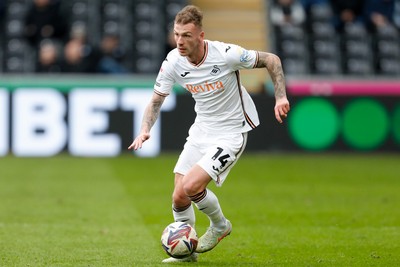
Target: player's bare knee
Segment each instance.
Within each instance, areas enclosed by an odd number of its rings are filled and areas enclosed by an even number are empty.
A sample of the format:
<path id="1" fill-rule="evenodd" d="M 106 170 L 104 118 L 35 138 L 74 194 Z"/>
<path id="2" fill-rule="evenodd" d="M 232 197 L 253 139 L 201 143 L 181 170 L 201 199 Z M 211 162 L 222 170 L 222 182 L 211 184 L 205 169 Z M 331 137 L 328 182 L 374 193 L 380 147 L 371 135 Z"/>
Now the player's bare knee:
<path id="1" fill-rule="evenodd" d="M 191 196 L 197 195 L 197 194 L 202 192 L 203 190 L 204 192 L 204 186 L 191 180 L 187 180 L 189 181 L 185 181 L 183 185 L 183 190 L 186 196 L 190 197 Z"/>
<path id="2" fill-rule="evenodd" d="M 174 197 L 176 196 L 174 196 L 172 201 L 173 201 L 174 206 L 179 207 L 186 206 L 190 201 L 188 197 L 186 196 L 183 197 L 179 196 Z"/>
<path id="3" fill-rule="evenodd" d="M 187 206 L 190 205 L 191 201 L 184 191 L 182 186 L 178 186 L 180 187 L 176 187 L 172 195 L 172 199 L 174 207 L 179 209 Z"/>

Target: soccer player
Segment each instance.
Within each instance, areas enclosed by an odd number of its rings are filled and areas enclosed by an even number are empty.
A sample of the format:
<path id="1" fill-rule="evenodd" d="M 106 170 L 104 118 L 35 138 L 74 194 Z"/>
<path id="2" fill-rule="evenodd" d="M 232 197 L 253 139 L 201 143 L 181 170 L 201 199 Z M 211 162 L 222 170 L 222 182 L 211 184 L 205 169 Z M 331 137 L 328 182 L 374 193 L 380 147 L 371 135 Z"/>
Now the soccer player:
<path id="1" fill-rule="evenodd" d="M 240 81 L 239 69 L 266 68 L 274 84 L 276 101 L 274 109 L 276 119 L 280 124 L 287 117 L 290 107 L 286 94 L 284 75 L 280 60 L 275 54 L 259 51 L 247 50 L 237 45 L 214 41 L 206 40 L 202 25 L 202 11 L 196 6 L 190 5 L 185 7 L 176 15 L 174 23 L 174 36 L 178 47 L 171 51 L 163 62 L 155 82 L 153 95 L 145 111 L 139 134 L 128 148 L 136 150 L 141 148 L 144 142 L 150 138 L 150 131 L 159 115 L 161 106 L 166 97 L 170 94 L 174 84 L 178 83 L 191 93 L 195 101 L 196 119 L 191 127 L 185 144 L 174 169 L 175 177 L 175 184 L 172 196 L 172 211 L 175 221 L 180 221 L 195 225 L 195 216 L 193 204 L 202 212 L 207 215 L 210 221 L 210 226 L 204 235 L 200 237 L 196 253 L 184 259 L 167 258 L 162 262 L 188 262 L 197 261 L 198 253 L 206 252 L 214 248 L 222 239 L 231 233 L 232 225 L 230 221 L 225 218 L 217 197 L 207 186 L 213 180 L 218 187 L 222 185 L 231 169 L 238 160 L 246 145 L 247 133 L 260 124 L 256 108 L 250 96 Z"/>

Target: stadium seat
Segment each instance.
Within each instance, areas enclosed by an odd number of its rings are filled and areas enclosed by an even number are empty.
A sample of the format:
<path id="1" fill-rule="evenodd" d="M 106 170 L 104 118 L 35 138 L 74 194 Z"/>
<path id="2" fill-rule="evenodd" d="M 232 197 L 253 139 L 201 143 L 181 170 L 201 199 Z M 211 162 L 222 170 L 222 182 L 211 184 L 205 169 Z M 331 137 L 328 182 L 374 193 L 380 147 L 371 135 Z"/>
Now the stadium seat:
<path id="1" fill-rule="evenodd" d="M 329 58 L 319 57 L 314 60 L 314 71 L 316 74 L 331 75 L 335 75 L 341 73 L 341 68 L 339 60 L 339 58 Z"/>
<path id="2" fill-rule="evenodd" d="M 284 25 L 280 26 L 276 26 L 275 30 L 277 38 L 277 48 L 276 46 L 277 53 L 281 58 L 283 66 L 286 72 L 294 74 L 305 74 L 309 71 L 308 64 L 308 54 L 309 56 L 307 45 L 305 41 L 305 33 L 304 29 L 300 26 L 290 25 Z"/>
<path id="3" fill-rule="evenodd" d="M 147 57 L 140 57 L 136 61 L 135 60 L 136 64 L 135 68 L 137 72 L 142 73 L 153 73 L 156 67 L 158 70 L 160 62 L 157 64 L 153 61 Z"/>
<path id="4" fill-rule="evenodd" d="M 87 18 L 89 9 L 88 4 L 86 1 L 78 1 L 72 4 L 71 12 L 75 19 L 86 20 Z"/>
<path id="5" fill-rule="evenodd" d="M 119 44 L 120 48 L 124 51 L 124 55 L 121 61 L 124 67 L 132 71 L 133 69 L 133 62 L 134 54 L 133 56 L 134 44 L 135 41 L 133 37 L 134 28 L 133 17 L 133 10 L 132 8 L 134 1 L 116 0 L 101 0 L 100 8 L 102 16 L 101 15 L 100 26 L 101 30 L 100 33 L 101 37 L 108 35 L 114 35 L 119 37 Z"/>
<path id="6" fill-rule="evenodd" d="M 25 44 L 24 39 L 18 38 L 11 38 L 13 39 L 9 39 L 6 45 L 6 50 L 7 54 L 12 55 L 24 55 L 26 47 L 26 42 Z"/>
<path id="7" fill-rule="evenodd" d="M 72 27 L 86 28 L 88 34 L 87 41 L 93 44 L 99 44 L 103 35 L 108 34 L 116 34 L 120 36 L 120 40 L 123 46 L 128 52 L 131 65 L 139 66 L 140 71 L 148 72 L 149 71 L 154 72 L 158 71 L 159 65 L 165 56 L 166 44 L 166 34 L 169 30 L 168 26 L 172 23 L 177 12 L 183 7 L 188 4 L 188 0 L 136 0 L 132 1 L 120 0 L 71 0 L 67 1 L 61 1 L 61 7 L 64 12 L 69 15 L 69 24 Z M 15 39 L 22 38 L 24 33 L 24 25 L 23 20 L 31 0 L 15 0 L 11 1 L 6 1 L 6 15 L 4 19 L 3 44 L 7 47 L 8 40 L 13 39 L 12 43 L 16 43 Z M 18 46 L 13 51 L 9 51 L 5 47 L 3 53 L 3 71 L 9 70 L 16 71 L 25 69 L 21 63 L 23 57 L 11 56 L 11 52 L 16 53 Z M 156 62 L 157 67 L 145 60 L 145 54 L 151 62 Z M 136 47 L 137 51 L 133 51 Z"/>
<path id="8" fill-rule="evenodd" d="M 6 36 L 13 38 L 18 37 L 22 37 L 24 34 L 24 24 L 23 20 L 19 19 L 11 19 L 6 22 Z"/>
<path id="9" fill-rule="evenodd" d="M 186 0 L 167 0 L 165 1 L 166 19 L 165 17 L 167 26 L 172 24 L 176 15 L 182 8 L 188 4 L 188 1 Z"/>
<path id="10" fill-rule="evenodd" d="M 22 0 L 16 0 L 14 1 L 8 1 L 8 5 L 6 7 L 6 14 L 3 19 L 4 25 L 4 31 L 1 35 L 4 40 L 2 40 L 3 47 L 2 58 L 2 70 L 5 72 L 23 72 L 25 69 L 25 65 L 24 63 L 26 52 L 28 52 L 26 43 L 24 43 L 24 38 L 25 26 L 24 21 L 28 7 L 28 1 Z"/>
<path id="11" fill-rule="evenodd" d="M 324 40 L 314 40 L 312 44 L 312 49 L 314 53 L 314 56 L 319 57 L 330 58 L 334 58 L 340 56 L 340 51 L 337 42 L 335 42 Z"/>
<path id="12" fill-rule="evenodd" d="M 27 8 L 27 4 L 25 4 L 25 1 L 12 1 L 14 2 L 10 2 L 7 8 L 7 16 L 10 18 L 16 19 L 20 19 L 22 20 L 25 16 Z"/>
<path id="13" fill-rule="evenodd" d="M 394 26 L 390 25 L 386 25 L 384 26 L 378 27 L 376 31 L 376 38 L 379 40 L 386 40 L 399 41 L 399 36 L 400 36 L 399 32 Z"/>
<path id="14" fill-rule="evenodd" d="M 135 15 L 137 19 L 142 20 L 148 20 L 153 21 L 161 16 L 162 16 L 160 6 L 158 5 L 154 5 L 150 3 L 145 2 L 141 2 L 137 4 L 135 8 Z"/>
<path id="15" fill-rule="evenodd" d="M 149 1 L 141 0 L 136 0 L 133 6 L 133 45 L 136 49 L 133 54 L 135 71 L 141 73 L 156 73 L 158 70 L 161 63 L 165 56 L 166 36 L 166 25 L 164 7 L 164 1 L 148 0 Z"/>
<path id="16" fill-rule="evenodd" d="M 14 57 L 7 57 L 5 64 L 6 64 L 5 66 L 6 72 L 11 73 L 19 73 L 24 72 L 24 58 L 20 57 L 12 56 Z"/>
<path id="17" fill-rule="evenodd" d="M 363 75 L 372 74 L 375 72 L 374 63 L 374 56 L 375 52 L 373 49 L 371 36 L 364 25 L 360 23 L 353 23 L 345 25 L 344 30 L 342 36 L 342 56 L 344 64 L 344 70 L 346 74 L 357 75 Z"/>
<path id="18" fill-rule="evenodd" d="M 369 38 L 369 35 L 366 28 L 363 24 L 359 23 L 351 23 L 345 25 L 343 33 L 345 39 L 348 40 L 364 40 Z"/>
<path id="19" fill-rule="evenodd" d="M 400 63 L 398 59 L 387 58 L 383 58 L 379 60 L 379 73 L 385 75 L 399 75 L 400 73 Z"/>
<path id="20" fill-rule="evenodd" d="M 309 38 L 310 58 L 311 68 L 312 72 L 316 74 L 331 75 L 341 73 L 341 66 L 339 62 L 339 58 L 341 57 L 341 52 L 339 48 L 338 37 L 336 32 L 332 24 L 328 21 L 323 21 L 321 20 L 312 22 L 309 29 Z"/>
<path id="21" fill-rule="evenodd" d="M 279 44 L 279 41 L 288 40 L 304 40 L 306 36 L 306 34 L 303 28 L 299 26 L 291 25 L 286 25 L 284 26 L 279 26 L 275 28 L 275 33 L 277 34 L 278 42 Z"/>
<path id="22" fill-rule="evenodd" d="M 373 53 L 369 44 L 360 40 L 361 41 L 352 40 L 350 40 L 345 43 L 345 48 L 344 46 L 346 57 L 351 57 L 368 58 L 373 57 Z"/>
<path id="23" fill-rule="evenodd" d="M 120 7 L 118 4 L 118 3 L 113 2 L 109 2 L 105 4 L 103 8 L 103 14 L 105 19 L 119 19 L 120 17 Z"/>
<path id="24" fill-rule="evenodd" d="M 284 57 L 296 57 L 300 58 L 304 56 L 307 53 L 306 48 L 303 42 L 288 40 L 284 40 L 283 42 L 282 40 L 280 51 L 281 49 L 281 55 Z"/>
<path id="25" fill-rule="evenodd" d="M 335 39 L 337 36 L 334 28 L 332 24 L 328 22 L 313 22 L 311 25 L 311 31 L 310 33 L 313 39 L 324 40 L 335 40 Z"/>
<path id="26" fill-rule="evenodd" d="M 100 9 L 99 5 L 99 1 L 83 0 L 73 0 L 71 1 L 62 1 L 62 8 L 68 10 L 67 14 L 69 14 L 69 21 L 71 28 L 78 27 L 84 27 L 87 32 L 87 41 L 94 44 L 99 42 L 100 38 L 100 18 L 98 15 Z"/>
<path id="27" fill-rule="evenodd" d="M 26 42 L 23 38 L 13 38 L 8 40 L 5 47 L 5 51 L 3 55 L 4 63 L 5 61 L 4 68 L 4 72 L 14 73 L 25 72 L 31 72 L 34 70 L 34 66 L 35 52 L 31 50 L 30 46 Z"/>
<path id="28" fill-rule="evenodd" d="M 152 50 L 151 48 L 151 44 L 150 40 L 143 39 L 136 42 L 136 51 L 137 49 L 138 53 L 145 54 L 150 54 Z"/>
<path id="29" fill-rule="evenodd" d="M 331 75 L 338 74 L 342 72 L 340 63 L 341 53 L 337 41 L 321 40 L 313 41 L 312 46 L 311 62 L 313 73 L 318 74 Z"/>
<path id="30" fill-rule="evenodd" d="M 118 21 L 110 20 L 106 21 L 105 21 L 103 25 L 103 34 L 107 34 L 116 35 L 120 36 L 120 33 L 121 27 Z"/>
<path id="31" fill-rule="evenodd" d="M 377 43 L 377 51 L 378 57 L 390 57 L 398 59 L 400 58 L 400 47 L 398 42 L 397 41 L 383 40 L 378 40 Z"/>
<path id="32" fill-rule="evenodd" d="M 333 14 L 332 10 L 329 4 L 314 4 L 316 5 L 312 5 L 310 9 L 310 17 L 311 23 L 316 22 L 331 22 L 331 21 Z"/>
<path id="33" fill-rule="evenodd" d="M 346 71 L 347 74 L 358 75 L 365 75 L 372 74 L 374 71 L 371 60 L 370 59 L 360 58 L 348 58 L 345 63 Z"/>
<path id="34" fill-rule="evenodd" d="M 282 61 L 283 68 L 285 72 L 285 73 L 293 75 L 303 75 L 309 73 L 309 70 L 308 65 L 306 61 L 302 59 L 292 58 L 283 58 Z"/>

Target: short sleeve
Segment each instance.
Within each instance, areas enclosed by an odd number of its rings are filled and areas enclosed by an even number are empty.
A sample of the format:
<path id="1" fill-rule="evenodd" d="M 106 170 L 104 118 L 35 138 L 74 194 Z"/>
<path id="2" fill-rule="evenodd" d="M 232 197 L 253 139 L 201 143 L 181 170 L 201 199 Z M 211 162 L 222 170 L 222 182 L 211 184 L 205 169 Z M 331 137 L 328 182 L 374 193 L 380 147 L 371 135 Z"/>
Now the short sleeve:
<path id="1" fill-rule="evenodd" d="M 251 69 L 256 67 L 257 64 L 259 59 L 259 55 L 257 51 L 253 50 L 247 50 L 241 47 L 241 46 L 236 45 L 231 45 L 227 46 L 231 48 L 226 52 L 226 57 L 227 63 L 231 66 L 233 70 L 247 69 Z"/>
<path id="2" fill-rule="evenodd" d="M 154 92 L 160 95 L 165 96 L 169 95 L 171 93 L 173 86 L 175 83 L 175 79 L 173 78 L 172 69 L 172 64 L 168 61 L 167 57 L 163 62 L 157 76 L 156 81 L 154 85 Z"/>

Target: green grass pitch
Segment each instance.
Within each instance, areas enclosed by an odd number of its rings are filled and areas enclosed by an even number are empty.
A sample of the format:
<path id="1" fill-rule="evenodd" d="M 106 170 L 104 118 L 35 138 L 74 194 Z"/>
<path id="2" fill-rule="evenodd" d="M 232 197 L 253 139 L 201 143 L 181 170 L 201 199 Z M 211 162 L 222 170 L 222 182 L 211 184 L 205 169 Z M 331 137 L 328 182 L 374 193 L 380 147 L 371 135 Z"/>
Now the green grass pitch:
<path id="1" fill-rule="evenodd" d="M 199 256 L 199 263 L 180 266 L 352 266 L 400 266 L 400 154 L 253 154 L 245 153 L 232 171 L 222 188 L 210 186 L 219 198 L 225 214 L 233 224 L 232 234 L 221 242 L 215 249 Z M 160 245 L 160 238 L 163 228 L 172 221 L 171 208 L 171 194 L 173 186 L 173 176 L 172 171 L 177 155 L 173 153 L 146 159 L 125 155 L 115 158 L 76 158 L 65 155 L 49 158 L 16 158 L 11 156 L 0 158 L 0 266 L 166 266 L 161 261 L 166 256 Z M 205 231 L 208 222 L 204 215 L 197 212 L 197 230 L 200 236 Z"/>

